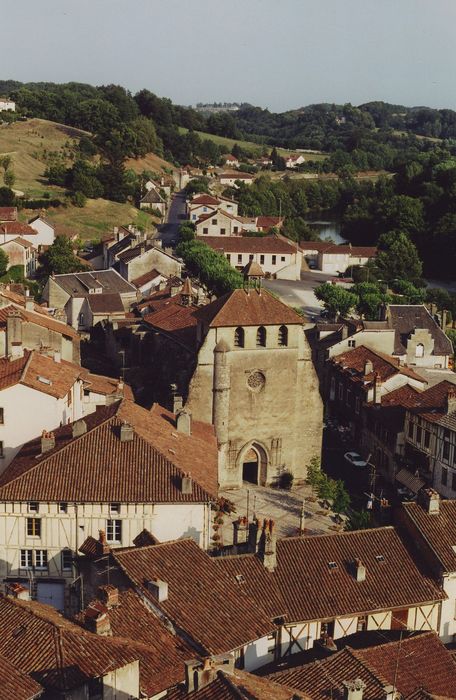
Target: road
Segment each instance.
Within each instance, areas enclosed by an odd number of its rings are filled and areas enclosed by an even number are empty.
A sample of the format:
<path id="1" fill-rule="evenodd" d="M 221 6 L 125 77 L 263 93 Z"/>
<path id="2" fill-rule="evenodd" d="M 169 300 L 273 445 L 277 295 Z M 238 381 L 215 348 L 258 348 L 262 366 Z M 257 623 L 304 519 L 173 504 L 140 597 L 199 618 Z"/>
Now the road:
<path id="1" fill-rule="evenodd" d="M 170 206 L 167 213 L 165 222 L 158 227 L 159 237 L 162 241 L 163 247 L 170 247 L 174 248 L 178 240 L 178 228 L 185 218 L 185 192 L 179 192 L 174 194 L 171 200 Z"/>
<path id="2" fill-rule="evenodd" d="M 316 299 L 313 292 L 315 288 L 324 282 L 334 278 L 334 275 L 330 275 L 315 271 L 311 272 L 301 272 L 301 280 L 297 281 L 281 280 L 264 280 L 264 286 L 277 294 L 282 300 L 289 305 L 302 308 L 305 314 L 310 318 L 315 315 L 319 315 L 324 305 Z"/>

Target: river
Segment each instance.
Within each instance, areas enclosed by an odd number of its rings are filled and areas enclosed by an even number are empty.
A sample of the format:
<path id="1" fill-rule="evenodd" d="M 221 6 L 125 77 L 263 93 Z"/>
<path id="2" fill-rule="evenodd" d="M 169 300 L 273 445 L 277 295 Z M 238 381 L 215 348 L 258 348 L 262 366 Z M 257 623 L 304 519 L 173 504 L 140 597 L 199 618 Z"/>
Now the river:
<path id="1" fill-rule="evenodd" d="M 305 222 L 318 230 L 320 240 L 326 240 L 331 239 L 336 244 L 342 244 L 347 242 L 341 235 L 341 223 L 336 219 L 319 219 L 317 220 L 308 220 Z"/>

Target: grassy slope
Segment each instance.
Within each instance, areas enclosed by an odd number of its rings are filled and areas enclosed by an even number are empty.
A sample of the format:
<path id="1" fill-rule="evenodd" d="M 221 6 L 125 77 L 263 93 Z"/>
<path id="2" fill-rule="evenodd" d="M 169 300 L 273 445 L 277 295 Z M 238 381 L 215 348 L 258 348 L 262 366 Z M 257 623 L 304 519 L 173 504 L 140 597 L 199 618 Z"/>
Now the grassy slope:
<path id="1" fill-rule="evenodd" d="M 0 155 L 11 155 L 16 178 L 15 189 L 24 192 L 27 197 L 41 197 L 46 193 L 64 200 L 65 191 L 63 188 L 48 185 L 44 177 L 46 165 L 44 154 L 51 152 L 59 152 L 66 151 L 65 144 L 74 143 L 86 132 L 49 121 L 37 119 L 31 119 L 24 122 L 16 122 L 8 126 L 0 125 Z M 70 205 L 56 209 L 50 208 L 45 213 L 49 219 L 74 231 L 83 239 L 98 239 L 115 225 L 132 223 L 136 223 L 146 228 L 155 221 L 152 217 L 128 204 L 121 204 L 102 199 L 89 200 L 83 209 Z M 148 154 L 145 158 L 136 160 L 132 159 L 125 164 L 137 172 L 148 170 L 159 172 L 173 167 L 170 163 L 152 154 Z M 27 220 L 38 212 L 23 209 L 20 214 L 21 220 Z M 3 183 L 1 177 L 4 171 L 0 171 L 0 187 Z"/>
<path id="2" fill-rule="evenodd" d="M 229 149 L 233 149 L 232 148 L 236 142 L 241 148 L 254 154 L 261 155 L 263 145 L 252 142 L 232 139 L 211 134 L 205 132 L 195 131 L 203 139 L 208 139 L 213 141 L 218 145 L 226 146 Z M 324 153 L 302 153 L 307 160 L 322 160 L 327 157 Z M 281 148 L 277 148 L 278 153 L 283 156 L 286 156 L 292 153 L 296 153 L 296 151 L 289 150 Z M 179 126 L 180 133 L 185 133 L 189 130 Z M 269 146 L 266 148 L 270 149 L 273 147 Z"/>

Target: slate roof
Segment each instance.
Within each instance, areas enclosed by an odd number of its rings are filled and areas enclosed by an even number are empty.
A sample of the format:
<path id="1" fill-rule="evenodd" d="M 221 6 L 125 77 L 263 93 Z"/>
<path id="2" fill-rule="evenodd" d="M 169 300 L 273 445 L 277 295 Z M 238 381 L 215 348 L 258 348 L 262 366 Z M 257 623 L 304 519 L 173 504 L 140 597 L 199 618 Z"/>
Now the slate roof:
<path id="1" fill-rule="evenodd" d="M 51 501 L 143 503 L 205 503 L 214 498 L 195 480 L 198 474 L 217 473 L 217 461 L 210 459 L 212 455 L 208 452 L 202 464 L 196 458 L 192 465 L 193 484 L 191 494 L 183 494 L 180 485 L 188 463 L 183 464 L 184 470 L 179 465 L 179 454 L 174 454 L 169 450 L 165 455 L 155 446 L 153 427 L 156 421 L 150 421 L 148 411 L 125 399 L 106 407 L 99 407 L 96 412 L 84 417 L 88 432 L 73 439 L 71 424 L 55 429 L 55 448 L 41 455 L 41 439 L 37 438 L 25 444 L 11 463 L 0 476 L 0 501 L 36 500 L 41 501 Z M 120 427 L 125 421 L 134 427 L 133 441 L 120 442 Z M 163 435 L 158 441 L 163 447 Z M 198 449 L 200 442 L 198 437 L 195 441 Z M 193 442 L 188 439 L 189 451 Z"/>
<path id="2" fill-rule="evenodd" d="M 15 207 L 0 207 L 0 222 L 16 221 L 17 219 L 17 208 Z"/>
<path id="3" fill-rule="evenodd" d="M 313 700 L 326 700 L 330 697 L 336 700 L 343 700 L 344 694 L 343 681 L 352 681 L 359 677 L 366 685 L 363 695 L 363 700 L 377 700 L 384 697 L 384 687 L 395 683 L 397 690 L 403 698 L 415 698 L 426 697 L 422 693 L 429 693 L 434 696 L 456 697 L 456 664 L 451 655 L 433 631 L 405 638 L 401 643 L 396 641 L 364 649 L 354 649 L 347 647 L 332 656 L 292 669 L 271 674 L 268 678 L 280 684 L 284 683 L 288 686 L 309 694 Z"/>
<path id="4" fill-rule="evenodd" d="M 101 288 L 101 294 L 111 294 L 136 293 L 135 287 L 121 276 L 118 272 L 113 269 L 96 271 L 54 275 L 52 279 L 68 293 L 72 297 L 84 297 L 89 296 L 89 290 Z"/>
<path id="5" fill-rule="evenodd" d="M 250 237 L 242 236 L 229 236 L 225 237 L 215 236 L 201 238 L 201 241 L 213 249 L 224 252 L 270 254 L 292 254 L 296 253 L 296 247 L 275 236 L 254 236 Z"/>
<path id="6" fill-rule="evenodd" d="M 192 700 L 301 700 L 306 698 L 301 693 L 297 694 L 295 690 L 275 683 L 268 679 L 235 669 L 233 673 L 218 671 L 215 679 L 204 687 L 192 692 L 191 696 Z M 166 700 L 184 700 L 189 697 L 185 686 L 181 685 L 171 690 L 166 696 Z"/>
<path id="7" fill-rule="evenodd" d="M 175 626 L 183 630 L 202 649 L 202 653 L 213 654 L 225 653 L 271 633 L 275 627 L 262 609 L 257 607 L 253 599 L 218 567 L 215 561 L 190 538 L 147 547 L 112 551 L 112 556 L 133 584 L 163 612 Z M 168 599 L 160 604 L 149 593 L 146 581 L 157 578 L 168 583 Z"/>
<path id="8" fill-rule="evenodd" d="M 439 562 L 443 571 L 452 572 L 456 572 L 456 553 L 453 548 L 456 546 L 456 501 L 452 500 L 446 500 L 440 499 L 439 513 L 428 513 L 420 504 L 413 502 L 403 503 L 401 509 L 403 514 L 419 531 Z"/>
<path id="9" fill-rule="evenodd" d="M 406 607 L 444 599 L 445 595 L 432 579 L 419 570 L 393 526 L 376 529 L 308 537 L 291 537 L 277 541 L 277 567 L 273 573 L 268 574 L 272 593 L 268 602 L 268 615 L 282 616 L 286 607 L 287 622 L 297 622 L 326 619 Z M 251 554 L 237 557 L 231 562 L 220 559 L 218 566 L 227 570 L 232 577 L 239 573 L 244 577 L 246 590 L 260 603 L 264 594 L 264 574 L 260 574 L 256 556 Z M 367 570 L 365 582 L 358 582 L 353 573 L 353 561 L 360 558 Z M 336 566 L 330 569 L 328 562 L 335 562 Z M 380 555 L 384 556 L 382 562 L 375 558 Z"/>
<path id="10" fill-rule="evenodd" d="M 398 374 L 402 374 L 415 380 L 421 382 L 424 386 L 427 382 L 419 375 L 410 368 L 400 365 L 399 359 L 380 352 L 372 350 L 362 345 L 353 349 L 349 349 L 342 353 L 330 359 L 331 363 L 338 365 L 345 370 L 351 370 L 353 381 L 364 382 L 369 381 L 373 381 L 376 374 L 383 382 Z M 373 371 L 367 375 L 364 374 L 365 370 L 365 363 L 371 361 L 373 366 Z"/>
<path id="11" fill-rule="evenodd" d="M 19 670 L 4 657 L 0 655 L 0 687 L 2 700 L 32 700 L 39 697 L 43 692 L 43 687 L 26 674 Z"/>
<path id="12" fill-rule="evenodd" d="M 266 290 L 262 288 L 261 293 L 256 290 L 249 290 L 237 289 L 220 297 L 212 303 L 195 310 L 195 317 L 212 327 L 248 326 L 289 324 L 302 325 L 304 320 L 288 306 L 273 296 Z"/>
<path id="13" fill-rule="evenodd" d="M 162 203 L 164 202 L 163 198 L 162 198 L 157 190 L 153 188 L 152 188 L 141 198 L 140 202 L 143 203 L 157 204 Z"/>
<path id="14" fill-rule="evenodd" d="M 387 318 L 389 327 L 395 329 L 396 333 L 394 353 L 401 355 L 406 353 L 407 338 L 413 333 L 416 328 L 429 330 L 434 341 L 434 346 L 433 355 L 452 355 L 453 351 L 451 342 L 439 326 L 434 320 L 424 305 L 388 305 Z"/>
<path id="15" fill-rule="evenodd" d="M 135 234 L 128 231 L 128 229 L 124 229 L 126 233 L 123 238 L 117 241 L 111 246 L 108 249 L 109 255 L 114 257 L 126 249 L 130 247 L 132 243 L 136 240 Z"/>
<path id="16" fill-rule="evenodd" d="M 137 660 L 138 656 L 125 641 L 105 637 L 101 637 L 83 630 L 77 625 L 65 619 L 54 607 L 34 602 L 21 601 L 0 597 L 0 652 L 8 661 L 25 674 L 30 675 L 48 691 L 62 691 L 74 689 L 88 681 Z"/>

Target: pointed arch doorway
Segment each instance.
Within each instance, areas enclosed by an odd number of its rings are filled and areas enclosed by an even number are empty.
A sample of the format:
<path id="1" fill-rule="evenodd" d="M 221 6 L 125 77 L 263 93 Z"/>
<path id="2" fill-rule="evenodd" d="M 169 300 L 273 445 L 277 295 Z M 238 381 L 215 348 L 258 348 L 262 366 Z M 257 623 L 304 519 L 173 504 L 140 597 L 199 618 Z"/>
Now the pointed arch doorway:
<path id="1" fill-rule="evenodd" d="M 265 452 L 262 447 L 254 443 L 244 454 L 242 458 L 242 481 L 258 485 L 266 485 L 267 473 L 267 457 Z"/>

